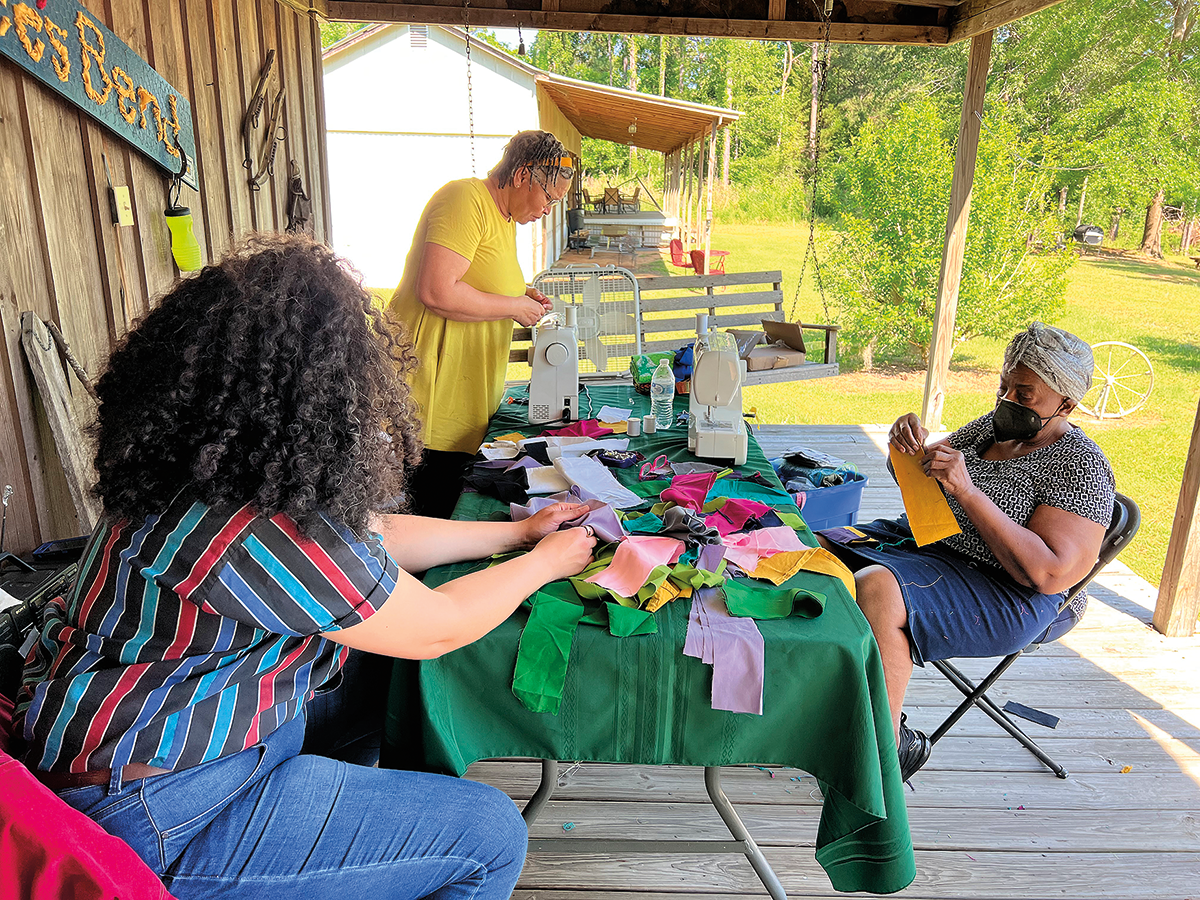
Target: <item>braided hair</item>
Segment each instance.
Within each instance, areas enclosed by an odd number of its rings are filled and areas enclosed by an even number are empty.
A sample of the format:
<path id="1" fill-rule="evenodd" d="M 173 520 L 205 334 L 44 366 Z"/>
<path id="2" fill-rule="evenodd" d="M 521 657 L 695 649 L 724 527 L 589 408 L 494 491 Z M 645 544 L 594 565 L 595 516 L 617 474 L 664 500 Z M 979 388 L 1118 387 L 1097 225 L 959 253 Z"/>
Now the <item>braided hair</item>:
<path id="1" fill-rule="evenodd" d="M 561 142 L 551 134 L 544 131 L 533 130 L 517 133 L 506 145 L 499 163 L 489 172 L 489 176 L 496 178 L 500 189 L 509 186 L 520 169 L 525 168 L 538 171 L 549 184 L 555 183 L 565 170 L 570 175 L 571 169 L 562 165 L 562 160 L 569 155 Z"/>

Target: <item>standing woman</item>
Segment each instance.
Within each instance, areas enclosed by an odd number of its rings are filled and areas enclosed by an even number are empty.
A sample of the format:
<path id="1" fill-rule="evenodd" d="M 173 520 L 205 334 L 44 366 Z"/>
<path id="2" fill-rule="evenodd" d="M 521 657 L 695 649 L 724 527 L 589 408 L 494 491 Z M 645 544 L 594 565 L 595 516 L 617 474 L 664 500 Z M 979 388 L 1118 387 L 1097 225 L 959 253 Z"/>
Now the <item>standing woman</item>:
<path id="1" fill-rule="evenodd" d="M 314 693 L 335 683 L 352 648 L 397 657 L 430 658 L 469 643 L 491 630 L 543 583 L 581 571 L 595 540 L 584 528 L 556 529 L 580 508 L 562 503 L 522 523 L 454 522 L 380 513 L 402 491 L 407 470 L 420 456 L 419 424 L 403 378 L 415 361 L 366 292 L 327 248 L 299 235 L 258 238 L 249 248 L 180 282 L 116 349 L 99 384 L 97 491 L 105 506 L 69 595 L 52 601 L 26 672 L 18 708 L 28 766 L 66 802 L 130 845 L 178 898 L 462 898 L 504 900 L 522 868 L 527 834 L 513 802 L 491 787 L 441 776 L 364 767 L 309 753 L 305 719 Z M 532 552 L 431 590 L 407 573 L 523 547 Z"/>
<path id="2" fill-rule="evenodd" d="M 408 328 L 419 365 L 411 380 L 412 393 L 424 418 L 425 457 L 410 482 L 409 504 L 414 513 L 448 519 L 459 496 L 463 470 L 483 440 L 487 423 L 502 399 L 514 320 L 522 326 L 533 326 L 551 307 L 546 297 L 526 283 L 516 256 L 516 224 L 528 224 L 545 215 L 568 191 L 573 174 L 572 159 L 555 136 L 541 130 L 515 134 L 486 179 L 469 178 L 450 182 L 436 192 L 419 219 L 401 281 L 390 302 L 388 310 Z"/>

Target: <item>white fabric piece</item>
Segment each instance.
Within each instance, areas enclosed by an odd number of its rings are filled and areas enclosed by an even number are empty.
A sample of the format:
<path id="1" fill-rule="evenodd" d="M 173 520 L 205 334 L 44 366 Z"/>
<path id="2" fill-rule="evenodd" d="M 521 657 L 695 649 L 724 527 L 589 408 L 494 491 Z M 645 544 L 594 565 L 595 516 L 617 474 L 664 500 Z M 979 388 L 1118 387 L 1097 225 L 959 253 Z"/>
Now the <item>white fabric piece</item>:
<path id="1" fill-rule="evenodd" d="M 1069 332 L 1035 321 L 1024 331 L 1016 335 L 1006 349 L 1002 371 L 1007 373 L 1022 363 L 1039 377 L 1054 391 L 1076 402 L 1080 401 L 1091 385 L 1094 366 L 1092 350 L 1088 344 Z"/>
<path id="2" fill-rule="evenodd" d="M 625 509 L 640 505 L 644 500 L 620 484 L 604 465 L 593 457 L 581 456 L 579 457 L 565 457 L 555 460 L 554 466 L 566 479 L 591 495 L 617 509 Z"/>
<path id="3" fill-rule="evenodd" d="M 487 442 L 480 446 L 479 451 L 485 458 L 490 460 L 503 459 L 511 459 L 516 457 L 520 451 L 518 447 L 514 442 L 508 441 Z"/>
<path id="4" fill-rule="evenodd" d="M 601 409 L 596 417 L 601 423 L 611 424 L 623 421 L 627 421 L 632 417 L 633 413 L 631 409 L 626 409 L 604 405 Z"/>
<path id="5" fill-rule="evenodd" d="M 540 494 L 552 494 L 568 490 L 571 484 L 561 473 L 551 466 L 537 466 L 526 469 L 529 487 L 527 491 L 529 495 Z"/>
<path id="6" fill-rule="evenodd" d="M 569 457 L 582 456 L 595 449 L 624 450 L 628 448 L 628 438 L 612 439 L 598 439 L 582 437 L 548 437 L 546 438 L 533 438 L 519 443 L 521 447 L 529 443 L 545 442 L 547 446 L 547 456 L 552 460 L 563 457 Z"/>

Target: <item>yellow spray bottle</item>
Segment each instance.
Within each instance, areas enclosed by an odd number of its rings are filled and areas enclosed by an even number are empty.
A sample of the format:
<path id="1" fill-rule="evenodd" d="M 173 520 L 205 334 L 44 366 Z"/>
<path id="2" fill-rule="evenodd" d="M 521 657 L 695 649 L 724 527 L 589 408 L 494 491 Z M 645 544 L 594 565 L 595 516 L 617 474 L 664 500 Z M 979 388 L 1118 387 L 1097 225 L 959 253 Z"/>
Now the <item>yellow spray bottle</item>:
<path id="1" fill-rule="evenodd" d="M 193 232 L 193 218 L 189 207 L 171 206 L 165 210 L 166 221 L 172 237 L 172 253 L 178 269 L 182 272 L 198 271 L 202 266 L 201 248 Z"/>

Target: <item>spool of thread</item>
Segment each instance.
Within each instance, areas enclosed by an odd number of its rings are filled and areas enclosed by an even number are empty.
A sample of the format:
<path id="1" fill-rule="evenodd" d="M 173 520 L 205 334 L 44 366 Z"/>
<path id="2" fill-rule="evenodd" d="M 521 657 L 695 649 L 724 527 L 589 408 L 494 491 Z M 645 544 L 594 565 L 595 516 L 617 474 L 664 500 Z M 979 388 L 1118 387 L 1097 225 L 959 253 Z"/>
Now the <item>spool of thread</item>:
<path id="1" fill-rule="evenodd" d="M 637 417 L 631 417 L 627 423 L 627 436 L 634 437 L 641 435 L 641 430 L 642 420 Z"/>
<path id="2" fill-rule="evenodd" d="M 657 426 L 654 416 L 649 414 L 642 417 L 642 430 L 644 434 L 652 434 L 656 433 Z"/>

